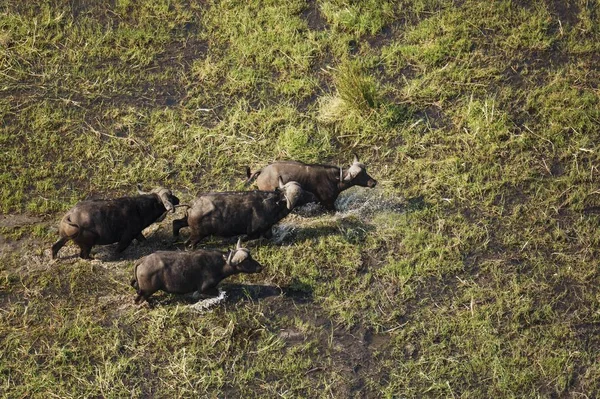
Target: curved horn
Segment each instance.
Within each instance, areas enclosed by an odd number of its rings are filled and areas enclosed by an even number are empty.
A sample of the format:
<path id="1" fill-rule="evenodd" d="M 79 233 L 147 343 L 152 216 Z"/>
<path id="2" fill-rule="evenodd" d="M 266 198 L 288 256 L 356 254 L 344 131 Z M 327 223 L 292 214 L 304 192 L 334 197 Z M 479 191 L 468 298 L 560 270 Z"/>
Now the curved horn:
<path id="1" fill-rule="evenodd" d="M 171 211 L 173 213 L 175 212 L 175 208 L 171 202 L 168 197 L 168 190 L 164 189 L 162 189 L 158 194 L 160 199 L 162 200 L 164 206 L 167 211 Z"/>
<path id="2" fill-rule="evenodd" d="M 350 181 L 355 178 L 358 173 L 356 164 L 353 164 L 347 171 L 347 173 L 344 179 L 344 181 Z"/>
<path id="3" fill-rule="evenodd" d="M 343 179 L 343 171 L 342 167 L 339 167 L 340 173 L 339 180 L 342 181 Z"/>
<path id="4" fill-rule="evenodd" d="M 354 158 L 353 159 L 353 163 L 358 163 L 359 161 L 358 155 L 355 153 L 353 153 Z"/>
<path id="5" fill-rule="evenodd" d="M 283 188 L 284 186 L 283 180 L 282 180 L 281 176 L 278 176 L 278 180 L 279 188 Z"/>
<path id="6" fill-rule="evenodd" d="M 241 248 L 241 235 L 238 239 L 236 246 L 236 250 L 242 249 Z"/>
<path id="7" fill-rule="evenodd" d="M 138 194 L 143 195 L 149 194 L 148 192 L 144 192 L 142 189 L 142 186 L 139 182 L 136 186 L 137 188 Z"/>
<path id="8" fill-rule="evenodd" d="M 229 255 L 226 260 L 226 264 L 230 265 L 231 260 L 233 256 L 233 253 L 236 251 L 230 251 Z"/>

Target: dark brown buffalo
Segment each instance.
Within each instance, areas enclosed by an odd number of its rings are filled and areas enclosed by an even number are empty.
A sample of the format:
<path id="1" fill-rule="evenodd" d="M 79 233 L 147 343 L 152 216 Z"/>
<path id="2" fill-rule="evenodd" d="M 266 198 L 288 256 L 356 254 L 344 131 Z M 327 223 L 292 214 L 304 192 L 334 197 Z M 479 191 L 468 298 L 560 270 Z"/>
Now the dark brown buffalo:
<path id="1" fill-rule="evenodd" d="M 60 238 L 52 247 L 52 258 L 54 259 L 61 248 L 70 240 L 76 243 L 80 248 L 80 257 L 86 259 L 90 257 L 91 248 L 95 245 L 103 245 L 118 242 L 116 252 L 121 252 L 127 248 L 134 238 L 141 242 L 145 240 L 142 230 L 165 215 L 168 210 L 174 212 L 175 205 L 179 205 L 179 199 L 172 194 L 170 190 L 163 188 L 158 188 L 149 193 L 142 192 L 138 187 L 139 196 L 104 200 L 91 200 L 79 202 L 62 218 L 59 227 Z"/>
<path id="2" fill-rule="evenodd" d="M 365 165 L 359 162 L 358 158 L 355 154 L 353 162 L 349 168 L 341 168 L 333 165 L 313 164 L 307 164 L 295 161 L 282 161 L 273 163 L 252 174 L 247 167 L 248 185 L 255 179 L 259 190 L 271 190 L 277 186 L 279 175 L 284 182 L 293 181 L 298 182 L 306 192 L 312 193 L 316 199 L 320 203 L 328 210 L 335 210 L 335 202 L 341 192 L 355 185 L 372 188 L 376 186 L 377 181 L 367 174 Z M 296 206 L 302 205 L 307 202 L 301 201 Z"/>
<path id="3" fill-rule="evenodd" d="M 162 251 L 156 252 L 141 259 L 134 267 L 134 275 L 130 283 L 137 291 L 136 303 L 146 300 L 155 292 L 161 290 L 169 293 L 182 294 L 196 291 L 203 295 L 214 296 L 218 295 L 217 285 L 222 280 L 234 274 L 243 273 L 257 273 L 262 270 L 262 266 L 252 258 L 248 249 L 241 248 L 239 239 L 236 248 L 228 253 L 215 250 L 199 250 L 191 252 L 171 251 Z"/>
<path id="4" fill-rule="evenodd" d="M 291 181 L 284 185 L 280 180 L 279 186 L 272 191 L 250 191 L 213 193 L 203 194 L 196 198 L 188 210 L 184 218 L 173 221 L 173 235 L 178 237 L 180 228 L 189 226 L 192 234 L 185 244 L 193 247 L 206 236 L 213 235 L 224 237 L 229 237 L 246 234 L 248 239 L 255 239 L 261 236 L 270 237 L 272 226 L 289 214 L 302 194 L 302 189 L 298 183 Z"/>

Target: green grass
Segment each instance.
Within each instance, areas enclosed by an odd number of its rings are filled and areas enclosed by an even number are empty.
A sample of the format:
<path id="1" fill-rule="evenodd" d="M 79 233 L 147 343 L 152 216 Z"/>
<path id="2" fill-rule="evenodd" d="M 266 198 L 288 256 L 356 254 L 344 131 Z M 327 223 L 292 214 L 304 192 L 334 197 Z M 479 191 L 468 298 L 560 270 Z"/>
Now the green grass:
<path id="1" fill-rule="evenodd" d="M 600 106 L 597 59 L 600 48 L 600 5 L 593 1 L 546 2 L 418 0 L 410 1 L 241 1 L 121 0 L 113 2 L 47 0 L 36 2 L 9 0 L 0 5 L 0 394 L 4 397 L 435 397 L 593 397 L 600 396 L 598 259 Z M 155 250 L 179 248 L 170 238 L 170 217 L 151 233 L 147 246 L 135 244 L 120 258 L 112 258 L 112 247 L 94 249 L 97 261 L 78 261 L 70 244 L 53 263 L 48 254 L 60 216 L 80 199 L 134 194 L 137 182 L 148 188 L 167 185 L 186 203 L 201 191 L 244 189 L 245 165 L 254 171 L 277 158 L 348 165 L 355 151 L 379 183 L 375 190 L 356 188 L 341 196 L 341 215 L 289 216 L 278 240 L 249 243 L 253 256 L 266 266 L 262 274 L 236 277 L 226 282 L 227 301 L 202 314 L 190 308 L 191 299 L 157 293 L 155 308 L 135 307 L 129 280 L 134 259 Z M 224 241 L 208 240 L 203 245 L 226 248 Z"/>

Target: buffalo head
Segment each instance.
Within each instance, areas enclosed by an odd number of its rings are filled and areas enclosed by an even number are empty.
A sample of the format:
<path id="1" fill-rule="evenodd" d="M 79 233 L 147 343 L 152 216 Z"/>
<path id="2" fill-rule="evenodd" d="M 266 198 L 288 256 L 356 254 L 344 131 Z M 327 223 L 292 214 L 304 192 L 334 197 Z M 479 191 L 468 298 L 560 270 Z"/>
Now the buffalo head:
<path id="1" fill-rule="evenodd" d="M 377 185 L 377 181 L 370 176 L 367 172 L 364 164 L 359 162 L 358 156 L 354 154 L 353 162 L 347 171 L 345 176 L 340 168 L 340 179 L 346 182 L 351 182 L 355 185 L 372 188 Z"/>
<path id="2" fill-rule="evenodd" d="M 228 256 L 223 255 L 227 265 L 231 266 L 235 269 L 241 272 L 248 273 L 259 273 L 262 269 L 262 265 L 256 261 L 252 258 L 248 249 L 241 247 L 241 238 L 239 238 L 235 249 L 231 251 Z"/>
<path id="3" fill-rule="evenodd" d="M 279 185 L 279 189 L 282 191 L 287 202 L 287 207 L 289 210 L 293 209 L 299 198 L 302 196 L 303 192 L 302 188 L 299 183 L 294 181 L 290 181 L 284 185 L 280 175 L 278 179 Z"/>
<path id="4" fill-rule="evenodd" d="M 154 189 L 150 192 L 146 192 L 142 191 L 140 183 L 137 185 L 138 193 L 141 195 L 153 194 L 157 194 L 161 200 L 164 206 L 167 211 L 175 212 L 175 206 L 179 204 L 179 199 L 168 189 L 161 187 Z"/>

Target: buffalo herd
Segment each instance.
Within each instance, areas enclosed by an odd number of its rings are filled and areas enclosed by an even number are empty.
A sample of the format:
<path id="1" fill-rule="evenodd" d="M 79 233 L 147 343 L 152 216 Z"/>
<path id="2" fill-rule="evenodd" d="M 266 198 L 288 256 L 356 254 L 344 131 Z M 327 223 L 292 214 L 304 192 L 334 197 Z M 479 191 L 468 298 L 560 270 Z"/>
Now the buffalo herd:
<path id="1" fill-rule="evenodd" d="M 135 263 L 131 284 L 137 291 L 136 303 L 146 300 L 155 292 L 161 290 L 169 293 L 180 294 L 195 292 L 201 295 L 214 296 L 218 294 L 216 287 L 220 281 L 231 275 L 239 273 L 256 273 L 262 271 L 262 265 L 251 257 L 249 250 L 241 246 L 241 236 L 245 236 L 246 240 L 272 236 L 272 227 L 291 212 L 296 207 L 312 202 L 320 203 L 328 210 L 335 211 L 335 202 L 341 192 L 353 186 L 374 188 L 377 183 L 367 172 L 364 165 L 355 154 L 352 164 L 347 168 L 321 164 L 309 164 L 293 161 L 274 162 L 253 173 L 247 168 L 247 186 L 254 181 L 260 190 L 208 193 L 199 194 L 189 205 L 179 205 L 179 199 L 168 189 L 160 187 L 146 193 L 138 186 L 138 196 L 103 200 L 90 200 L 79 202 L 65 214 L 59 225 L 59 239 L 51 248 L 52 259 L 56 258 L 60 249 L 70 240 L 79 246 L 81 259 L 89 259 L 92 246 L 117 243 L 116 252 L 123 252 L 134 239 L 141 241 L 146 240 L 141 231 L 153 223 L 162 221 L 168 212 L 174 212 L 177 206 L 187 206 L 185 217 L 173 221 L 173 235 L 178 237 L 180 229 L 189 227 L 191 234 L 185 245 L 192 249 L 207 236 L 231 237 L 240 236 L 236 248 L 227 253 L 215 250 L 203 249 L 192 251 L 158 251 L 142 258 Z"/>

